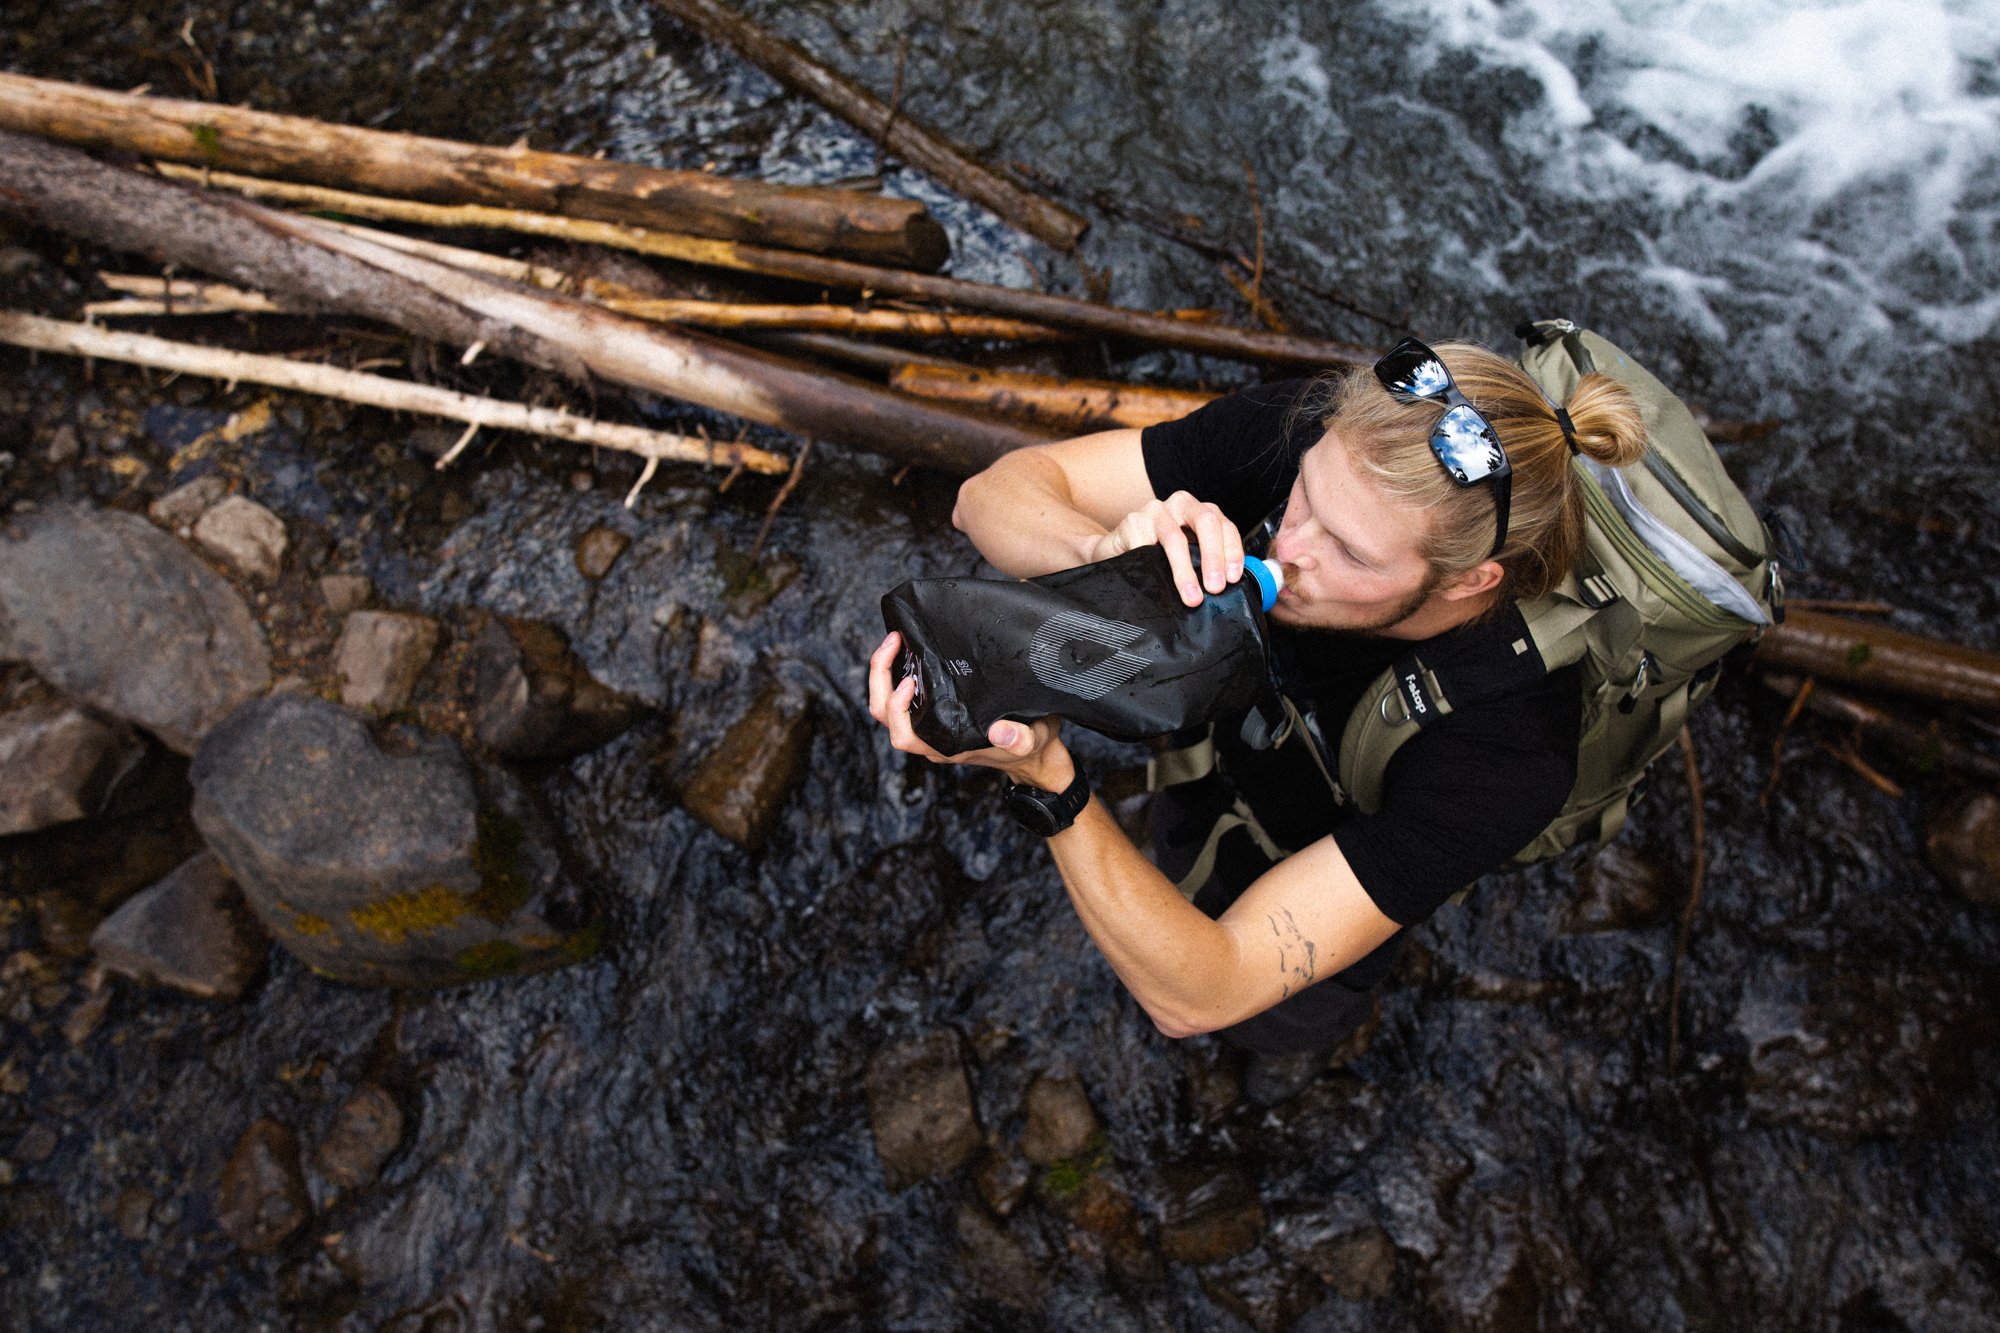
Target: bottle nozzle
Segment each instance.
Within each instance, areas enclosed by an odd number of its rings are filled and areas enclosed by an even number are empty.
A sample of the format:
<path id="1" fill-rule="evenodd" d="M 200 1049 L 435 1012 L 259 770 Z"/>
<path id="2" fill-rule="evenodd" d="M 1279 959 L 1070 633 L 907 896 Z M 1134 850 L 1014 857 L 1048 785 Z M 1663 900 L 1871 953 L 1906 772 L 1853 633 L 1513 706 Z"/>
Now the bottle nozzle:
<path id="1" fill-rule="evenodd" d="M 1248 555 L 1244 557 L 1245 573 L 1253 578 L 1260 590 L 1262 610 L 1268 613 L 1274 606 L 1279 594 L 1285 585 L 1285 576 L 1282 566 L 1275 562 Z"/>

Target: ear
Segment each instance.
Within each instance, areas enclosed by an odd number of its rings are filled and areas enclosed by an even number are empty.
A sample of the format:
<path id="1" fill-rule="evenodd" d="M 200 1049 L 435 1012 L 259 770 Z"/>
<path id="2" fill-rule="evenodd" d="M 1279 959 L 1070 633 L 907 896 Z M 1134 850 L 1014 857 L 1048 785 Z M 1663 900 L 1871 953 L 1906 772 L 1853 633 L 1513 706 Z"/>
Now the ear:
<path id="1" fill-rule="evenodd" d="M 1436 594 L 1448 601 L 1482 596 L 1495 590 L 1504 579 L 1504 572 L 1499 562 L 1489 559 L 1441 584 Z"/>

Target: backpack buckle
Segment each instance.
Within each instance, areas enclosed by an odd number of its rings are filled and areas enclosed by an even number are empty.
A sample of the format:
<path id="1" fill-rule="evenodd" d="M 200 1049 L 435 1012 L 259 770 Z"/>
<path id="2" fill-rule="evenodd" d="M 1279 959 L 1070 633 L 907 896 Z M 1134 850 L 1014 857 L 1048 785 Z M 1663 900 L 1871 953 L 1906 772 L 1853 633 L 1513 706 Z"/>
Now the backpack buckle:
<path id="1" fill-rule="evenodd" d="M 1600 610 L 1620 599 L 1620 594 L 1608 578 L 1601 574 L 1593 574 L 1579 578 L 1578 583 L 1579 600 L 1591 610 Z"/>

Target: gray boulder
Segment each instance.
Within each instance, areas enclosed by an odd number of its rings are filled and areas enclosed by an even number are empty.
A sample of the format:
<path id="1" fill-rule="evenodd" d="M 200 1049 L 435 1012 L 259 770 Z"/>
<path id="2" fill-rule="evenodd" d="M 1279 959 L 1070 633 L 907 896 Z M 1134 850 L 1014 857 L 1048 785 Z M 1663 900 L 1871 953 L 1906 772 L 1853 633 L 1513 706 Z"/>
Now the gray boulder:
<path id="1" fill-rule="evenodd" d="M 144 748 L 127 727 L 105 721 L 74 705 L 48 698 L 0 714 L 0 836 L 29 832 L 96 814 L 115 783 L 139 762 Z"/>
<path id="2" fill-rule="evenodd" d="M 547 822 L 527 788 L 498 769 L 476 776 L 454 741 L 402 728 L 398 754 L 385 753 L 356 713 L 308 696 L 277 696 L 248 704 L 215 730 L 192 764 L 195 822 L 267 928 L 290 951 L 323 975 L 362 985 L 442 986 L 559 964 L 587 953 L 592 940 Z"/>
<path id="3" fill-rule="evenodd" d="M 158 884 L 138 894 L 99 925 L 91 936 L 92 951 L 106 968 L 144 984 L 169 987 L 201 998 L 238 999 L 262 965 L 270 941 L 246 910 L 241 895 L 213 854 L 203 853 L 188 860 Z"/>
<path id="4" fill-rule="evenodd" d="M 477 736 L 503 758 L 522 761 L 570 758 L 597 748 L 630 727 L 643 705 L 596 680 L 559 631 L 534 621 L 500 618 L 488 625 L 475 642 L 473 653 Z"/>
<path id="5" fill-rule="evenodd" d="M 137 515 L 78 506 L 54 505 L 12 518 L 0 532 L 0 659 L 24 661 L 42 678 L 76 700 L 152 731 L 178 752 L 191 753 L 213 725 L 246 700 L 263 692 L 270 683 L 269 647 L 239 594 L 181 543 Z"/>

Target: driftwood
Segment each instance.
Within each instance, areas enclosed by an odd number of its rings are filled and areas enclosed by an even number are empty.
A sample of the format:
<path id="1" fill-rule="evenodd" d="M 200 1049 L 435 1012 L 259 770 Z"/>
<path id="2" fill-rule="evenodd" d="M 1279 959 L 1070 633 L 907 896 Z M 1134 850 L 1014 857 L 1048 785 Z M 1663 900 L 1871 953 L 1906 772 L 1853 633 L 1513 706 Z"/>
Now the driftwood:
<path id="1" fill-rule="evenodd" d="M 911 364 L 897 368 L 888 381 L 893 388 L 922 397 L 984 407 L 1000 414 L 1076 433 L 1119 426 L 1142 427 L 1183 417 L 1217 397 L 1205 392 L 1087 380 L 1074 380 L 1007 370 L 957 369 Z"/>
<path id="2" fill-rule="evenodd" d="M 644 323 L 559 294 L 540 292 L 399 251 L 314 219 L 292 216 L 98 162 L 77 151 L 0 131 L 0 205 L 45 226 L 261 290 L 280 302 L 363 316 L 451 346 L 486 349 L 587 383 L 595 378 L 667 395 L 755 421 L 951 472 L 974 472 L 1008 450 L 1044 437 L 1033 432 L 898 395 L 869 383 L 695 333 Z"/>
<path id="3" fill-rule="evenodd" d="M 0 127 L 127 154 L 429 200 L 466 201 L 817 251 L 935 271 L 949 255 L 948 237 L 916 202 L 851 191 L 782 186 L 513 147 L 493 148 L 405 134 L 368 130 L 202 102 L 136 96 L 0 72 Z"/>
<path id="4" fill-rule="evenodd" d="M 110 360 L 227 381 L 257 383 L 395 411 L 406 411 L 464 422 L 475 428 L 512 430 L 633 454 L 648 460 L 737 467 L 769 475 L 785 474 L 793 465 L 785 457 L 740 444 L 716 444 L 697 438 L 585 418 L 555 409 L 534 407 L 307 362 L 208 347 L 0 310 L 0 342 L 43 351 Z M 468 431 L 459 448 L 471 440 Z"/>
<path id="5" fill-rule="evenodd" d="M 1765 666 L 1943 703 L 2000 711 L 2000 656 L 1960 645 L 1810 611 L 1789 611 L 1784 623 L 1767 629 L 1756 651 L 1756 661 Z"/>
<path id="6" fill-rule="evenodd" d="M 594 243 L 681 262 L 797 281 L 819 287 L 870 292 L 874 297 L 928 302 L 1217 356 L 1322 368 L 1330 364 L 1373 364 L 1381 350 L 1336 341 L 1242 329 L 1197 318 L 1124 309 L 1071 298 L 702 237 L 476 205 L 443 206 L 168 167 L 166 172 L 263 197 L 364 218 L 446 227 L 489 227 Z"/>
<path id="7" fill-rule="evenodd" d="M 1860 733 L 1879 741 L 1922 770 L 1952 771 L 1988 783 L 2000 783 L 2000 758 L 1955 741 L 1932 729 L 1896 716 L 1862 700 L 1781 672 L 1761 675 L 1764 684 L 1781 695 L 1794 699 L 1808 712 L 1857 729 Z"/>
<path id="8" fill-rule="evenodd" d="M 888 373 L 910 364 L 941 367 L 961 372 L 968 372 L 976 368 L 967 363 L 938 355 L 915 352 L 903 347 L 889 346 L 832 333 L 768 330 L 742 330 L 742 336 L 755 345 L 784 354 L 808 357 Z"/>
<path id="9" fill-rule="evenodd" d="M 124 294 L 118 299 L 86 303 L 83 308 L 84 318 L 227 314 L 232 313 L 279 313 L 283 308 L 267 296 L 225 284 L 100 272 L 97 277 L 107 288 Z"/>
<path id="10" fill-rule="evenodd" d="M 987 208 L 1017 228 L 1064 252 L 1073 250 L 1089 222 L 981 164 L 962 147 L 908 117 L 818 61 L 796 45 L 771 34 L 716 0 L 654 0 L 655 4 L 712 39 L 728 45 L 786 87 L 817 102 L 910 164 L 960 195 Z"/>

